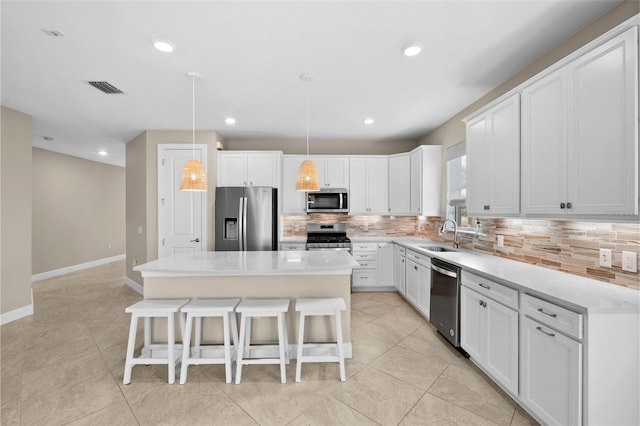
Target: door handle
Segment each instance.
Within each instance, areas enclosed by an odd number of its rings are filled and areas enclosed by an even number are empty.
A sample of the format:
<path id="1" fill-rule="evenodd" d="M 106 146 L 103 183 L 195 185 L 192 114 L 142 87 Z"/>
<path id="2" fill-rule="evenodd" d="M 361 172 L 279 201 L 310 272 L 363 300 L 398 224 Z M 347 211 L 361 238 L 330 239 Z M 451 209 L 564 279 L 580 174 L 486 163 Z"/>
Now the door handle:
<path id="1" fill-rule="evenodd" d="M 554 333 L 550 333 L 543 330 L 540 326 L 536 327 L 537 330 L 548 336 L 553 337 L 556 335 Z"/>
<path id="2" fill-rule="evenodd" d="M 194 242 L 199 243 L 200 241 L 200 239 L 198 238 L 194 238 L 196 239 L 190 240 L 190 242 Z"/>

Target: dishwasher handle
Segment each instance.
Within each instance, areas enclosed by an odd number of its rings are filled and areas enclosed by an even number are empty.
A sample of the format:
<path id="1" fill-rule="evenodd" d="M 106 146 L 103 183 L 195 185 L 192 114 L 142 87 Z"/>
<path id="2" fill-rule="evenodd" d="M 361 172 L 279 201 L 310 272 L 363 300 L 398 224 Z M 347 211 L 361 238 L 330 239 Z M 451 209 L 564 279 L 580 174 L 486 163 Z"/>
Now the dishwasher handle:
<path id="1" fill-rule="evenodd" d="M 447 270 L 439 267 L 432 264 L 431 267 L 431 269 L 437 272 L 442 274 L 453 278 L 457 278 L 457 274 L 456 272 Z"/>

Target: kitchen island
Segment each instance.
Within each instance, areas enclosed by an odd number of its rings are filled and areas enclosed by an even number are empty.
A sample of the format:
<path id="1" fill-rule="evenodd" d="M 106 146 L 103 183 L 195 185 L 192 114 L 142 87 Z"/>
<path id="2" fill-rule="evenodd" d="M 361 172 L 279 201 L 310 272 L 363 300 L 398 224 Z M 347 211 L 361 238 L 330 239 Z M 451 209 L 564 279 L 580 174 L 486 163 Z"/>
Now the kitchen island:
<path id="1" fill-rule="evenodd" d="M 144 282 L 144 298 L 288 298 L 291 302 L 286 316 L 290 346 L 297 342 L 298 316 L 294 309 L 296 299 L 302 297 L 342 297 L 348 309 L 342 314 L 342 325 L 346 356 L 351 357 L 350 328 L 351 269 L 360 265 L 345 251 L 220 251 L 168 256 L 133 268 L 141 272 Z M 314 342 L 335 341 L 334 328 L 326 317 L 311 317 L 306 320 L 306 340 Z M 270 343 L 277 341 L 277 332 L 273 318 L 265 318 L 254 322 L 252 329 L 252 342 Z M 207 323 L 216 321 L 209 318 L 205 325 L 204 339 L 221 340 L 221 326 L 207 327 Z M 156 333 L 162 332 L 163 327 L 156 327 Z"/>

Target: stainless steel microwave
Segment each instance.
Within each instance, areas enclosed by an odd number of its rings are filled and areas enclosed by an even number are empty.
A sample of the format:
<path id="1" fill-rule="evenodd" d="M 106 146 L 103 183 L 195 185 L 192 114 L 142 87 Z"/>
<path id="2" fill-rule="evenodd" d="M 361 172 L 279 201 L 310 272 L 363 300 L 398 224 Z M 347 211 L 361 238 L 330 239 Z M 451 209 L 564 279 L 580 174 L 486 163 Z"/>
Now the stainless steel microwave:
<path id="1" fill-rule="evenodd" d="M 348 190 L 341 188 L 329 188 L 327 189 L 321 189 L 320 191 L 307 193 L 307 206 L 306 208 L 307 214 L 316 213 L 348 213 L 349 209 L 348 198 Z"/>

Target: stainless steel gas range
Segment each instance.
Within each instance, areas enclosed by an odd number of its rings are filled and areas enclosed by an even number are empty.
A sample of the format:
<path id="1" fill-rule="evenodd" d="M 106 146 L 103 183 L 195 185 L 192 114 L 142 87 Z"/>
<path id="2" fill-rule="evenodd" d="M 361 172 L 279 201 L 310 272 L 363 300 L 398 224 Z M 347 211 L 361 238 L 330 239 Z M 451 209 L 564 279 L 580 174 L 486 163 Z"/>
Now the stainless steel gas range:
<path id="1" fill-rule="evenodd" d="M 352 245 L 351 241 L 347 236 L 345 224 L 309 224 L 307 227 L 307 234 L 306 249 L 311 251 L 326 250 L 339 250 L 352 252 Z"/>

